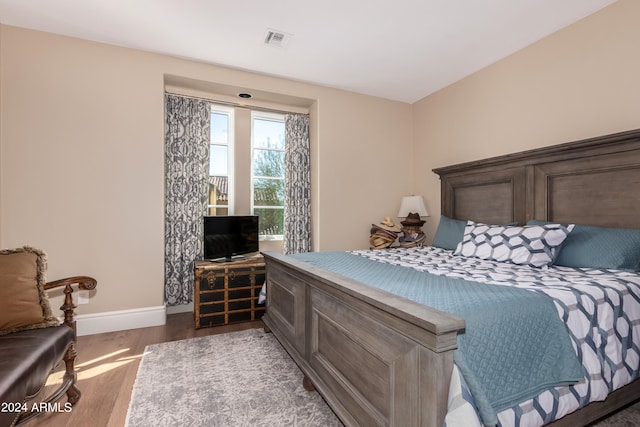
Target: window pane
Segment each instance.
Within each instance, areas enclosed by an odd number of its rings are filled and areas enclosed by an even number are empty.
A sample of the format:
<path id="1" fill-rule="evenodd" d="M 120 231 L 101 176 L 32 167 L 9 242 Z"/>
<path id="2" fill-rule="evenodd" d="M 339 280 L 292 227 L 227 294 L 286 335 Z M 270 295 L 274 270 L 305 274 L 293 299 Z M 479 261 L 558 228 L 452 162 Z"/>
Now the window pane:
<path id="1" fill-rule="evenodd" d="M 216 113 L 211 113 L 210 134 L 210 142 L 220 144 L 228 144 L 228 115 L 224 114 Z"/>
<path id="2" fill-rule="evenodd" d="M 209 215 L 228 215 L 228 176 L 210 176 L 209 179 Z"/>
<path id="3" fill-rule="evenodd" d="M 254 200 L 253 202 L 254 206 L 284 206 L 284 180 L 260 179 L 254 179 L 253 183 L 254 185 Z"/>
<path id="4" fill-rule="evenodd" d="M 253 119 L 253 146 L 256 148 L 267 148 L 284 150 L 285 142 L 285 128 L 283 122 L 260 119 Z"/>
<path id="5" fill-rule="evenodd" d="M 217 175 L 228 175 L 228 146 L 212 145 L 210 147 L 210 169 L 209 174 L 210 176 Z"/>
<path id="6" fill-rule="evenodd" d="M 253 157 L 252 161 L 253 189 L 253 212 L 260 217 L 260 236 L 282 236 L 284 232 L 284 185 L 285 135 L 284 116 L 275 115 L 266 117 L 260 114 L 252 115 L 252 137 Z"/>
<path id="7" fill-rule="evenodd" d="M 254 149 L 253 170 L 253 176 L 284 178 L 284 152 L 280 151 Z"/>
<path id="8" fill-rule="evenodd" d="M 278 208 L 274 209 L 266 208 L 254 208 L 254 214 L 259 216 L 259 234 L 263 236 L 266 235 L 283 235 L 284 233 L 283 227 L 284 221 L 284 208 Z"/>

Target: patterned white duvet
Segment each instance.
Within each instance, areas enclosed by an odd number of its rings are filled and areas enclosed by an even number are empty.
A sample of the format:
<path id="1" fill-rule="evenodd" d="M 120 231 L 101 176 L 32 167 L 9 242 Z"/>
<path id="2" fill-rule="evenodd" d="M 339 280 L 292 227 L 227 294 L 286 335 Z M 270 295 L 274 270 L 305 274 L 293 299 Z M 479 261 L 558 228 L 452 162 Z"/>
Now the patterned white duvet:
<path id="1" fill-rule="evenodd" d="M 580 269 L 564 267 L 554 267 L 536 268 L 452 255 L 451 251 L 433 247 L 403 248 L 378 251 L 357 251 L 351 252 L 381 262 L 405 266 L 433 274 L 492 284 L 518 287 L 545 294 L 552 298 L 560 316 L 567 326 L 574 346 L 585 372 L 585 381 L 572 386 L 555 388 L 544 392 L 537 397 L 498 414 L 500 426 L 538 427 L 559 418 L 593 401 L 604 400 L 609 393 L 638 378 L 640 371 L 640 273 L 614 270 Z M 450 387 L 449 410 L 446 420 L 446 427 L 482 425 L 473 406 L 473 399 L 458 372 L 455 368 Z"/>

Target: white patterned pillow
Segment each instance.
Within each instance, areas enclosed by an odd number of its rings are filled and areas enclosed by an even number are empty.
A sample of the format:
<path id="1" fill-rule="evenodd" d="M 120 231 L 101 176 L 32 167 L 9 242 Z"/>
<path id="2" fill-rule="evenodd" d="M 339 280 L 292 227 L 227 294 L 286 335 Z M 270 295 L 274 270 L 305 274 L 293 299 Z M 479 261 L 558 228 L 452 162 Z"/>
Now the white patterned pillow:
<path id="1" fill-rule="evenodd" d="M 463 256 L 536 267 L 543 267 L 552 264 L 563 242 L 574 227 L 574 224 L 555 224 L 515 226 L 490 225 L 468 221 L 465 230 L 463 239 L 456 247 L 454 254 Z"/>

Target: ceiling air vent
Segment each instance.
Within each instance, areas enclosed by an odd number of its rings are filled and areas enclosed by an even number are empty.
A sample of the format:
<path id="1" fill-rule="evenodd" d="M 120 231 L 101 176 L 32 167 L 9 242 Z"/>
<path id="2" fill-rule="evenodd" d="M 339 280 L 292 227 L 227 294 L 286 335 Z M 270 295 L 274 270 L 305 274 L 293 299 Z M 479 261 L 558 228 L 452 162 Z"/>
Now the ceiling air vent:
<path id="1" fill-rule="evenodd" d="M 290 35 L 284 32 L 272 29 L 268 29 L 264 42 L 267 45 L 275 47 L 281 47 L 279 48 L 285 47 L 290 37 Z"/>

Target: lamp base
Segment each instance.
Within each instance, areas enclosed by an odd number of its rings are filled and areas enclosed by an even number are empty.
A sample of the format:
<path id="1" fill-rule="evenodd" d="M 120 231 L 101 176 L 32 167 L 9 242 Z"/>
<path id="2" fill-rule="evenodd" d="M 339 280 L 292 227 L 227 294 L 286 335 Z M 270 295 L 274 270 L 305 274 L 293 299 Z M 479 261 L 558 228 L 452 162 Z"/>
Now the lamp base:
<path id="1" fill-rule="evenodd" d="M 402 234 L 399 239 L 400 247 L 408 248 L 413 247 L 419 247 L 423 246 L 425 241 L 426 237 L 420 226 L 402 226 Z"/>
<path id="2" fill-rule="evenodd" d="M 413 235 L 417 234 L 422 233 L 421 226 L 405 226 L 407 225 L 403 226 L 402 227 L 401 231 L 406 235 Z"/>

